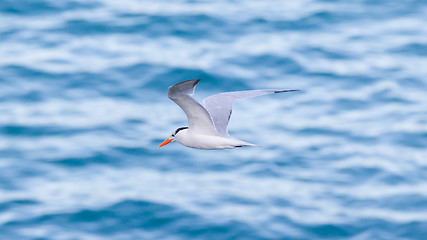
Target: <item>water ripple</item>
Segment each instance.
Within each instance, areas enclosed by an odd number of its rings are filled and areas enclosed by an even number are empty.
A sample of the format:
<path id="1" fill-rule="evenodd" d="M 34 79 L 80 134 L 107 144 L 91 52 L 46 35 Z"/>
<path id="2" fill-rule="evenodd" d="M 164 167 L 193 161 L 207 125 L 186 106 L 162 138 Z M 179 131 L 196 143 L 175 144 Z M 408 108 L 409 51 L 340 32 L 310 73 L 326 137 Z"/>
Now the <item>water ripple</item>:
<path id="1" fill-rule="evenodd" d="M 427 5 L 421 0 L 403 2 L 319 0 L 289 1 L 168 1 L 110 0 L 22 1 L 18 3 L 7 0 L 0 4 L 0 180 L 0 239 L 11 239 L 300 239 L 421 239 L 427 234 L 426 181 L 427 114 L 425 110 L 427 83 L 426 33 L 425 20 Z M 200 151 L 173 144 L 159 150 L 157 146 L 177 127 L 187 125 L 184 113 L 166 97 L 167 88 L 179 80 L 202 78 L 194 97 L 199 100 L 213 93 L 262 88 L 286 88 L 303 90 L 297 93 L 279 94 L 236 102 L 229 127 L 231 135 L 264 147 L 216 151 Z"/>

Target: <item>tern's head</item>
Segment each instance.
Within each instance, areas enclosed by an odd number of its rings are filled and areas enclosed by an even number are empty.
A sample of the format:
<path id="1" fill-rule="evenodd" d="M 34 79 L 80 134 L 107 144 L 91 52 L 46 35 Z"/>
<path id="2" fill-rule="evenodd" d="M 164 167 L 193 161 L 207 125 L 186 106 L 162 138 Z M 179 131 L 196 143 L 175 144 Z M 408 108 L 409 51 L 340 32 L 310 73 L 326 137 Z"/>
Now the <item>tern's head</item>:
<path id="1" fill-rule="evenodd" d="M 182 134 L 187 131 L 188 127 L 181 127 L 177 129 L 170 135 L 170 137 L 163 141 L 159 146 L 159 148 L 170 143 L 179 139 Z"/>

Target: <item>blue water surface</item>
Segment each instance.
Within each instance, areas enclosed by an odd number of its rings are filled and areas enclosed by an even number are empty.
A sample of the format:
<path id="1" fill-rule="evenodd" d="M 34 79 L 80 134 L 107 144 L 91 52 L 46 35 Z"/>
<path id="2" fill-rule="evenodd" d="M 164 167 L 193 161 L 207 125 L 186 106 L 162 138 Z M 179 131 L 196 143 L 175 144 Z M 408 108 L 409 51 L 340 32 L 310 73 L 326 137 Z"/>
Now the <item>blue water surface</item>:
<path id="1" fill-rule="evenodd" d="M 0 239 L 24 240 L 29 239 L 69 240 L 198 239 L 427 239 L 427 3 L 423 0 L 357 1 L 334 0 L 250 1 L 236 0 L 201 1 L 87 0 L 0 0 Z M 195 97 L 199 100 L 217 92 L 270 88 L 299 89 L 303 91 L 265 96 L 236 102 L 229 129 L 232 136 L 262 146 L 225 150 L 206 151 L 187 148 L 177 143 L 158 149 L 158 145 L 177 128 L 187 125 L 186 117 L 179 107 L 167 98 L 167 88 L 181 80 L 200 78 Z"/>

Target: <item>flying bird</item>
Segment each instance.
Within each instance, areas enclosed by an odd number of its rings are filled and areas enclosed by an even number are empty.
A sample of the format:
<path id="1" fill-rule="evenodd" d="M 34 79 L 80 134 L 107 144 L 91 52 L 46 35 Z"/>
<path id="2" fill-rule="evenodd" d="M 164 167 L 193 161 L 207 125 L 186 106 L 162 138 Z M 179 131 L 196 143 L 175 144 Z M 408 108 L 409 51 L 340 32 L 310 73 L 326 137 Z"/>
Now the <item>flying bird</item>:
<path id="1" fill-rule="evenodd" d="M 186 113 L 188 120 L 188 127 L 181 127 L 177 129 L 165 140 L 159 146 L 159 148 L 175 141 L 189 147 L 200 149 L 231 149 L 236 147 L 251 146 L 258 146 L 253 144 L 233 138 L 228 133 L 227 127 L 232 111 L 232 105 L 235 100 L 260 96 L 268 94 L 297 91 L 297 90 L 270 89 L 262 90 L 256 90 L 229 92 L 221 93 L 210 96 L 203 100 L 203 106 L 191 97 L 194 93 L 195 86 L 201 79 L 191 79 L 176 84 L 168 88 L 168 97 L 178 105 Z"/>

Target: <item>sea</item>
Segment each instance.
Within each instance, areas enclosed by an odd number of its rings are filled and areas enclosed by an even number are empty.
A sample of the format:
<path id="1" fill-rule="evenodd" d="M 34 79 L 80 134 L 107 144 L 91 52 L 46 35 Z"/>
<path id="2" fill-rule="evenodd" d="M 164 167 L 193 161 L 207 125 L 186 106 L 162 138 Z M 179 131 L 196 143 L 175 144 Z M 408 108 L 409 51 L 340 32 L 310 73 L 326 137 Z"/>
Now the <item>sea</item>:
<path id="1" fill-rule="evenodd" d="M 191 240 L 265 239 L 270 240 L 392 240 L 427 239 L 427 1 L 423 0 L 215 0 L 0 0 L 0 240 Z M 186 115 L 166 94 L 169 86 L 188 79 L 201 79 L 193 97 L 198 100 L 220 92 L 260 89 L 296 89 L 301 90 L 235 101 L 229 127 L 231 136 L 260 146 L 221 150 L 200 150 L 173 143 L 158 149 L 159 144 L 178 128 L 188 125 Z"/>

